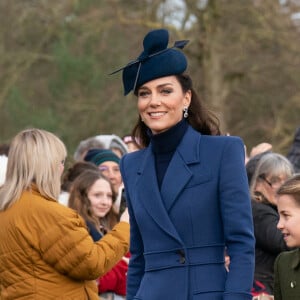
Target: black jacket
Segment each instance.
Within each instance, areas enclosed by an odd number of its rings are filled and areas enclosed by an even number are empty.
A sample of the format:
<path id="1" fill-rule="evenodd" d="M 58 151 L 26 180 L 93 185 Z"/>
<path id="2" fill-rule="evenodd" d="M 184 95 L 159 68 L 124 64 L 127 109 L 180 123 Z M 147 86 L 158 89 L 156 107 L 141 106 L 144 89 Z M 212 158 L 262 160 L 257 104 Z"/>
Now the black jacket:
<path id="1" fill-rule="evenodd" d="M 256 261 L 255 264 L 255 279 L 263 283 L 266 287 L 267 291 L 271 294 L 273 294 L 274 270 L 274 263 L 276 258 L 279 253 L 288 249 L 285 243 L 281 232 L 277 229 L 277 225 L 279 218 L 276 206 L 269 203 L 258 202 L 252 199 L 252 207 L 254 227 L 255 239 L 256 237 L 255 256 Z"/>

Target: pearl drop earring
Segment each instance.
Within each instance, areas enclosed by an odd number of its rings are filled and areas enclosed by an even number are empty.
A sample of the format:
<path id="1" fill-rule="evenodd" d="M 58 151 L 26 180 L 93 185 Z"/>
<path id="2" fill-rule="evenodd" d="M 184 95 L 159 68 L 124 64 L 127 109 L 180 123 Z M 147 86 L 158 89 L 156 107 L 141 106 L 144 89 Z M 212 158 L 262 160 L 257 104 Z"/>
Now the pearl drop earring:
<path id="1" fill-rule="evenodd" d="M 188 107 L 184 107 L 183 112 L 183 117 L 186 118 L 188 117 Z"/>

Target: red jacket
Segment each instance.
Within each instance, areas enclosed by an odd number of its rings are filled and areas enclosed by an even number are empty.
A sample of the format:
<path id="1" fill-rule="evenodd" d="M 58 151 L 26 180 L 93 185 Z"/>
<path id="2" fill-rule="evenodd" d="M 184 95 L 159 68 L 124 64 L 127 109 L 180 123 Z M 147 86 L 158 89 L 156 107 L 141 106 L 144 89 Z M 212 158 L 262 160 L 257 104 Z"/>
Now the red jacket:
<path id="1" fill-rule="evenodd" d="M 126 296 L 126 287 L 127 275 L 128 265 L 122 258 L 112 269 L 96 280 L 98 287 L 98 292 L 99 294 L 108 292 L 112 292 L 121 296 Z M 87 221 L 86 223 L 89 229 L 89 232 L 94 241 L 98 241 L 102 239 L 103 235 L 96 230 L 94 225 Z M 127 253 L 125 257 L 129 258 L 131 254 Z"/>
<path id="2" fill-rule="evenodd" d="M 113 292 L 119 295 L 125 296 L 126 294 L 126 285 L 128 265 L 124 260 L 120 260 L 110 271 L 103 276 L 98 279 L 97 281 L 99 294 L 107 292 Z M 130 256 L 131 255 L 127 254 L 126 257 Z"/>

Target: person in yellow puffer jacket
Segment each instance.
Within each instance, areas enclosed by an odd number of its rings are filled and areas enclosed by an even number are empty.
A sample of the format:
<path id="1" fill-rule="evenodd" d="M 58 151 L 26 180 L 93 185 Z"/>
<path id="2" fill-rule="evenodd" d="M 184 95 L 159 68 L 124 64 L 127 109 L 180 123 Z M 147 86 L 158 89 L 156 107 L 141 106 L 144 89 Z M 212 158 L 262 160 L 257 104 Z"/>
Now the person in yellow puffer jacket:
<path id="1" fill-rule="evenodd" d="M 108 271 L 128 252 L 129 242 L 129 221 L 127 210 L 123 213 L 120 221 L 106 236 L 94 243 L 87 230 L 84 220 L 73 210 L 58 203 L 57 199 L 60 191 L 60 178 L 63 171 L 66 152 L 63 142 L 56 136 L 48 131 L 37 129 L 27 129 L 18 133 L 11 143 L 8 159 L 6 181 L 0 191 L 0 300 L 13 299 L 46 299 L 99 300 L 95 279 L 103 275 Z"/>

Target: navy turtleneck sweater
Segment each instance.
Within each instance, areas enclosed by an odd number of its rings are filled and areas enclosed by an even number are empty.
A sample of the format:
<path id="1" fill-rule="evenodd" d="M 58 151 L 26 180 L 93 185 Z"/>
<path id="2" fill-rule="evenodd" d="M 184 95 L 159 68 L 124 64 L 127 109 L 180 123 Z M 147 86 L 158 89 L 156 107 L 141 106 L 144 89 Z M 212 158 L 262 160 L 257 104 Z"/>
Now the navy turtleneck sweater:
<path id="1" fill-rule="evenodd" d="M 152 148 L 155 158 L 155 165 L 157 177 L 158 184 L 160 189 L 166 171 L 174 153 L 188 127 L 188 122 L 184 119 L 168 130 L 159 134 L 153 135 L 151 136 L 151 140 Z"/>

